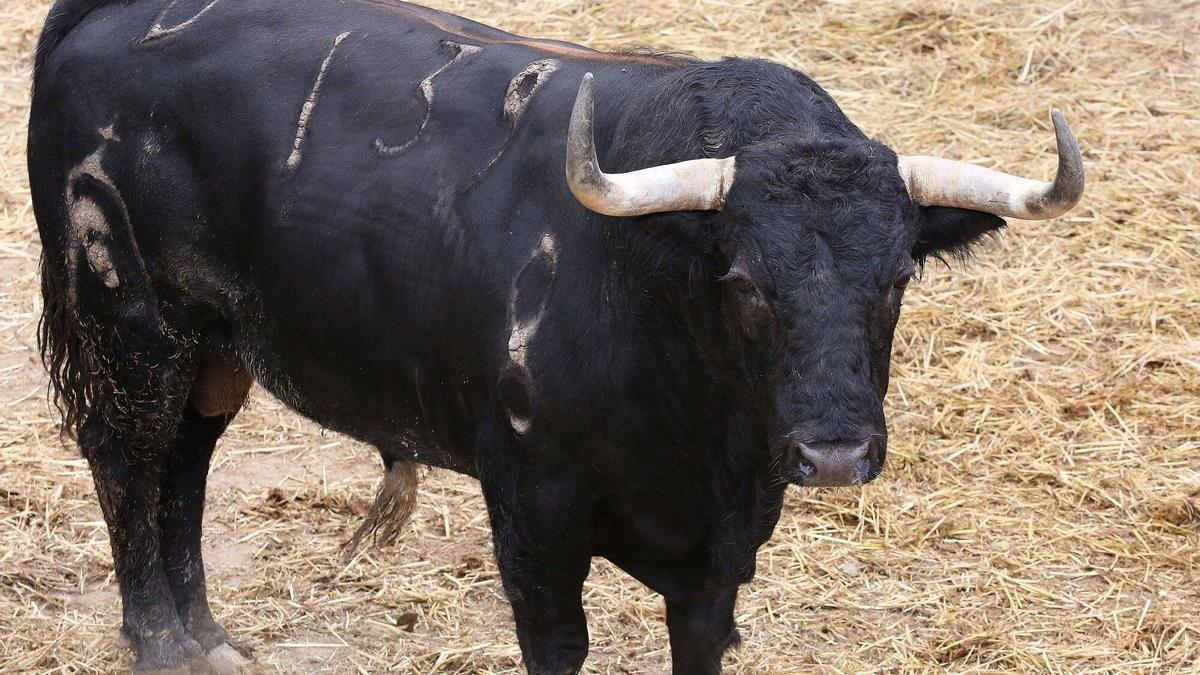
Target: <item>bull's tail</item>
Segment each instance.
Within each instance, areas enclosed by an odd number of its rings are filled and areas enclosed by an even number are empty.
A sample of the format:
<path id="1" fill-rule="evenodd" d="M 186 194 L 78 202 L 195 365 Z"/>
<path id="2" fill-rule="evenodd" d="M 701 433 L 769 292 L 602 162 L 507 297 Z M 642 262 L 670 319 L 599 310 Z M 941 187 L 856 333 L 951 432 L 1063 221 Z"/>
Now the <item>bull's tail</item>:
<path id="1" fill-rule="evenodd" d="M 44 365 L 48 373 L 51 398 L 60 415 L 62 432 L 72 438 L 78 438 L 88 407 L 88 402 L 98 399 L 97 379 L 87 375 L 100 369 L 90 337 L 95 331 L 82 329 L 77 315 L 68 297 L 65 269 L 49 260 L 43 251 L 40 267 L 43 309 L 38 328 L 38 344 Z"/>
<path id="2" fill-rule="evenodd" d="M 349 562 L 368 537 L 374 545 L 382 546 L 390 545 L 398 539 L 414 510 L 419 479 L 417 465 L 412 462 L 389 458 L 384 476 L 374 503 L 371 507 L 366 518 L 348 542 L 342 548 L 342 562 Z"/>
<path id="3" fill-rule="evenodd" d="M 37 45 L 34 60 L 34 116 L 31 122 L 28 160 L 36 215 L 42 235 L 41 287 L 44 304 L 38 330 L 39 346 L 44 363 L 49 373 L 53 399 L 62 416 L 63 429 L 68 435 L 77 436 L 90 402 L 99 398 L 99 379 L 93 375 L 101 370 L 97 347 L 98 333 L 94 326 L 83 326 L 74 301 L 76 295 L 65 259 L 66 249 L 71 246 L 65 196 L 67 177 L 58 162 L 62 152 L 44 128 L 58 126 L 58 121 L 41 120 L 37 111 L 55 116 L 54 106 L 39 105 L 40 75 L 53 52 L 65 38 L 89 13 L 114 0 L 57 0 L 50 10 Z"/>

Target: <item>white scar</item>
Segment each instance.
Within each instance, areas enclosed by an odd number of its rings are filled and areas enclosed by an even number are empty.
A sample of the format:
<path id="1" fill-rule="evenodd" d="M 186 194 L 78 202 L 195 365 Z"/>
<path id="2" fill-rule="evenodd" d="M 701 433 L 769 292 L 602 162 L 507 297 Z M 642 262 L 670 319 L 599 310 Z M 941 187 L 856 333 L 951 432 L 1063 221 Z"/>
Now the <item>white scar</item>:
<path id="1" fill-rule="evenodd" d="M 302 107 L 298 122 L 292 149 L 286 163 L 287 172 L 293 172 L 299 165 L 302 159 L 302 146 L 308 130 L 309 123 L 330 64 L 339 46 L 353 31 L 346 31 L 336 37 L 330 50 L 322 63 L 311 91 Z"/>
<path id="2" fill-rule="evenodd" d="M 200 19 L 222 0 L 212 0 L 196 14 L 184 22 L 165 29 L 162 24 L 167 13 L 177 4 L 179 0 L 172 0 L 158 16 L 144 37 L 138 43 L 142 44 L 176 35 L 188 28 Z"/>
<path id="3" fill-rule="evenodd" d="M 552 276 L 556 271 L 558 260 L 558 251 L 556 242 L 552 234 L 546 233 L 539 242 L 538 254 L 546 257 L 549 263 L 550 272 Z"/>
<path id="4" fill-rule="evenodd" d="M 502 158 L 513 142 L 520 121 L 537 92 L 560 66 L 560 62 L 552 58 L 531 62 L 517 74 L 509 83 L 502 103 L 502 115 L 510 130 L 501 149 L 474 177 L 471 184 L 472 186 L 494 167 Z"/>
<path id="5" fill-rule="evenodd" d="M 441 74 L 455 64 L 479 52 L 481 48 L 477 46 L 446 41 L 444 44 L 457 50 L 455 56 L 445 64 L 420 82 L 418 89 L 425 103 L 425 113 L 422 121 L 417 131 L 412 138 L 398 146 L 390 146 L 384 143 L 382 139 L 375 139 L 375 147 L 380 154 L 390 157 L 402 154 L 413 146 L 420 138 L 431 120 L 434 97 L 434 80 Z"/>
<path id="6" fill-rule="evenodd" d="M 559 61 L 552 59 L 546 59 L 532 62 L 519 72 L 510 82 L 506 91 L 503 106 L 503 116 L 511 128 L 515 128 L 537 92 L 560 66 Z"/>
<path id="7" fill-rule="evenodd" d="M 522 323 L 516 322 L 512 325 L 508 345 L 509 358 L 510 362 L 523 370 L 527 368 L 527 357 L 529 344 L 536 333 L 541 318 L 539 313 L 527 322 Z"/>
<path id="8" fill-rule="evenodd" d="M 120 282 L 107 242 L 111 235 L 109 224 L 99 206 L 90 197 L 77 197 L 70 202 L 69 215 L 71 230 L 71 246 L 68 252 L 72 272 L 78 266 L 79 246 L 83 247 L 91 270 L 101 279 L 107 288 L 114 289 L 118 287 Z"/>
<path id="9" fill-rule="evenodd" d="M 510 413 L 510 423 L 513 429 L 520 435 L 524 435 L 528 433 L 531 427 L 531 420 L 513 413 Z"/>
<path id="10" fill-rule="evenodd" d="M 66 251 L 70 298 L 74 301 L 77 297 L 77 273 L 81 249 L 85 254 L 90 268 L 110 290 L 120 286 L 120 279 L 115 267 L 109 247 L 112 235 L 109 221 L 98 204 L 89 196 L 77 194 L 77 182 L 86 176 L 104 186 L 115 199 L 123 218 L 128 219 L 125 203 L 121 201 L 115 185 L 102 166 L 101 162 L 104 146 L 102 145 L 68 173 L 66 184 L 66 197 L 69 226 Z M 106 141 L 116 139 L 113 126 L 99 130 L 100 136 Z"/>
<path id="11" fill-rule="evenodd" d="M 533 387 L 529 377 L 528 358 L 531 342 L 537 333 L 545 307 L 545 295 L 535 314 L 525 322 L 517 320 L 517 289 L 515 284 L 510 299 L 510 333 L 507 346 L 509 364 L 523 375 L 526 387 Z M 540 258 L 545 261 L 551 278 L 555 275 L 558 261 L 558 250 L 554 237 L 547 232 L 542 238 L 530 257 L 530 263 Z M 519 434 L 526 434 L 531 426 L 531 420 L 510 411 L 510 422 L 514 430 Z"/>

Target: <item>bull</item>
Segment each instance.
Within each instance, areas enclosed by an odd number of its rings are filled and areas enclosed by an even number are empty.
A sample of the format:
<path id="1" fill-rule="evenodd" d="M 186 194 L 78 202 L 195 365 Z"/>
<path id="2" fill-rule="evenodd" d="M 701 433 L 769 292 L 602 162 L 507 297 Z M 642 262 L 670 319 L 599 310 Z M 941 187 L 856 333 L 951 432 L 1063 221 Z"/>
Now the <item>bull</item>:
<path id="1" fill-rule="evenodd" d="M 1057 217 L 1079 201 L 1084 183 L 1080 150 L 1061 112 L 1052 111 L 1060 164 L 1046 184 L 942 158 L 900 155 L 856 128 L 822 87 L 795 70 L 765 60 L 730 58 L 714 62 L 646 51 L 604 52 L 556 41 L 522 38 L 439 11 L 387 1 L 58 0 L 49 14 L 37 52 L 27 157 L 35 212 L 43 247 L 41 347 L 63 423 L 88 460 L 109 532 L 123 609 L 122 635 L 137 652 L 136 669 L 232 667 L 239 656 L 208 609 L 200 544 L 206 473 L 216 443 L 255 382 L 305 417 L 380 449 L 386 473 L 375 507 L 357 536 L 393 536 L 412 506 L 419 464 L 457 471 L 480 480 L 524 662 L 531 673 L 577 672 L 589 647 L 580 591 L 593 556 L 602 556 L 664 597 L 675 673 L 715 673 L 737 636 L 733 611 L 738 588 L 754 576 L 756 551 L 773 533 L 786 486 L 862 485 L 880 475 L 888 448 L 884 410 L 891 346 L 906 286 L 927 258 L 960 255 L 1011 218 Z"/>

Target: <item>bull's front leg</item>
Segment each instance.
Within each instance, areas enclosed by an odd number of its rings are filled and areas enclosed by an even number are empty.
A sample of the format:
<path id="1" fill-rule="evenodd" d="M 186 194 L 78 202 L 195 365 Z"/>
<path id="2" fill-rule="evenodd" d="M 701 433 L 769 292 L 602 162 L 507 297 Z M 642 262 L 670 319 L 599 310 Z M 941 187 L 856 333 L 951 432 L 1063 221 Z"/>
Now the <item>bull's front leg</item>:
<path id="1" fill-rule="evenodd" d="M 581 598 L 583 581 L 587 576 L 588 563 L 562 555 L 532 555 L 497 546 L 497 556 L 504 585 L 512 607 L 517 635 L 525 665 L 530 675 L 573 675 L 581 669 L 587 654 L 589 637 Z"/>
<path id="2" fill-rule="evenodd" d="M 480 477 L 490 516 L 495 552 L 504 587 L 511 604 L 524 663 L 530 675 L 567 675 L 580 671 L 588 651 L 588 632 L 582 604 L 582 586 L 590 567 L 590 499 L 582 485 L 566 472 L 520 465 L 520 450 L 482 449 L 479 454 Z"/>
<path id="3" fill-rule="evenodd" d="M 713 596 L 690 598 L 667 598 L 667 621 L 672 655 L 673 673 L 677 675 L 716 675 L 722 672 L 721 664 L 723 655 L 727 649 L 738 644 L 740 640 L 734 621 L 737 587 Z"/>

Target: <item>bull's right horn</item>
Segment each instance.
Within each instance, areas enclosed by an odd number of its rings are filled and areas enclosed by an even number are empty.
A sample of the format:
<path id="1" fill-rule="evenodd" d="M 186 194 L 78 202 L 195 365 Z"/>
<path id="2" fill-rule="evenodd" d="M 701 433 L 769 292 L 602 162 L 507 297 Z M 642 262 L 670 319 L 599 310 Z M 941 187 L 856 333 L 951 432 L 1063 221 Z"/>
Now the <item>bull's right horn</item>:
<path id="1" fill-rule="evenodd" d="M 670 211 L 703 210 L 720 210 L 724 205 L 726 196 L 735 176 L 735 158 L 692 160 L 647 168 L 627 173 L 606 174 L 600 169 L 594 143 L 594 116 L 593 75 L 587 72 L 583 79 L 574 106 L 567 137 L 566 178 L 571 191 L 584 206 L 601 214 L 613 216 L 633 216 Z"/>

